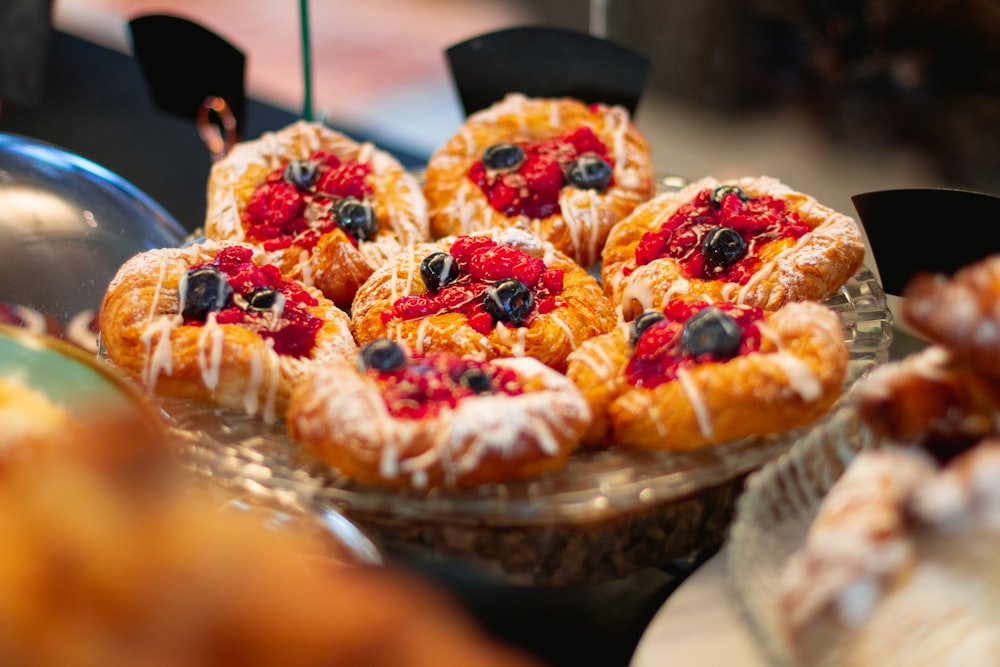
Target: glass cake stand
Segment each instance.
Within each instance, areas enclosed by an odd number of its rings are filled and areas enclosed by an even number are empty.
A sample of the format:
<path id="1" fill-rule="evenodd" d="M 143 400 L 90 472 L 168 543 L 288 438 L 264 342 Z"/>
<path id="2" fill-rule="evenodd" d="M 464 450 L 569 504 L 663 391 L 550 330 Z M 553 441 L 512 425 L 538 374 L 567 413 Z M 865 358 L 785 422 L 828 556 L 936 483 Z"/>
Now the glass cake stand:
<path id="1" fill-rule="evenodd" d="M 343 515 L 390 557 L 462 564 L 510 585 L 545 586 L 610 581 L 627 577 L 647 567 L 663 567 L 716 547 L 725 539 L 745 476 L 785 452 L 808 432 L 809 428 L 763 437 L 747 438 L 682 454 L 613 448 L 574 454 L 565 469 L 523 481 L 488 485 L 466 490 L 437 489 L 420 491 L 381 488 L 356 483 L 338 474 L 288 438 L 283 421 L 265 425 L 260 419 L 195 402 L 164 399 L 162 404 L 193 468 L 206 475 L 277 489 L 304 499 L 319 511 Z M 891 316 L 883 291 L 870 269 L 864 267 L 825 304 L 840 316 L 850 358 L 845 390 L 875 365 L 886 362 L 892 337 Z"/>

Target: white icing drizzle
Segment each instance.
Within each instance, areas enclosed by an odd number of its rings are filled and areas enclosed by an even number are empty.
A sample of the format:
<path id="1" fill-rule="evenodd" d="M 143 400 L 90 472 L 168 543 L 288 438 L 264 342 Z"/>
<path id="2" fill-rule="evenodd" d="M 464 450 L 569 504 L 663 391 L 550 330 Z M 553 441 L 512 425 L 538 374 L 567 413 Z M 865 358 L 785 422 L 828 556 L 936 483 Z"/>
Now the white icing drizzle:
<path id="1" fill-rule="evenodd" d="M 744 303 L 749 293 L 761 282 L 771 275 L 778 265 L 785 257 L 794 252 L 807 243 L 812 237 L 812 232 L 808 232 L 798 239 L 796 243 L 778 254 L 765 264 L 749 278 L 746 284 L 739 288 L 737 299 L 739 303 Z"/>
<path id="2" fill-rule="evenodd" d="M 822 394 L 822 386 L 817 376 L 807 364 L 793 354 L 786 351 L 781 351 L 771 354 L 770 359 L 786 374 L 789 385 L 804 401 L 816 401 Z"/>
<path id="3" fill-rule="evenodd" d="M 432 319 L 428 317 L 423 317 L 419 323 L 415 335 L 415 345 L 417 354 L 425 352 L 424 345 L 427 330 Z"/>
<path id="4" fill-rule="evenodd" d="M 299 274 L 301 281 L 307 285 L 312 286 L 314 285 L 314 277 L 310 260 L 310 251 L 303 249 L 299 254 L 295 267 Z"/>
<path id="5" fill-rule="evenodd" d="M 778 334 L 764 321 L 758 322 L 758 328 L 762 337 L 770 341 L 777 347 L 777 351 L 769 354 L 768 358 L 781 368 L 785 375 L 789 385 L 803 400 L 814 401 L 822 396 L 822 385 L 818 377 L 805 361 L 785 349 Z"/>
<path id="6" fill-rule="evenodd" d="M 550 314 L 551 321 L 564 331 L 572 349 L 576 349 L 578 345 L 572 330 L 570 326 L 555 313 Z"/>
<path id="7" fill-rule="evenodd" d="M 601 196 L 593 190 L 581 190 L 571 187 L 564 188 L 559 198 L 559 203 L 563 221 L 570 233 L 571 241 L 572 255 L 582 257 L 582 264 L 590 264 L 599 258 L 600 225 L 592 223 L 600 217 L 600 204 Z M 587 238 L 582 237 L 587 233 Z"/>
<path id="8" fill-rule="evenodd" d="M 677 369 L 677 379 L 695 413 L 701 434 L 707 439 L 711 439 L 714 432 L 712 421 L 706 405 L 701 396 L 700 392 L 687 371 L 684 369 Z"/>
<path id="9" fill-rule="evenodd" d="M 526 346 L 528 329 L 525 327 L 520 327 L 513 329 L 502 322 L 498 322 L 494 330 L 501 342 L 510 349 L 510 354 L 515 357 L 524 357 L 526 354 Z"/>
<path id="10" fill-rule="evenodd" d="M 179 314 L 173 317 L 165 315 L 146 325 L 142 331 L 141 339 L 146 351 L 147 363 L 142 372 L 142 383 L 154 391 L 157 379 L 161 373 L 171 375 L 173 371 L 171 338 L 171 331 L 182 323 L 182 319 Z"/>
<path id="11" fill-rule="evenodd" d="M 652 308 L 654 301 L 654 287 L 652 282 L 646 278 L 647 271 L 640 267 L 630 275 L 621 294 L 620 303 L 622 304 L 624 316 L 630 317 L 635 314 L 631 308 L 632 301 L 637 301 L 640 305 L 640 311 Z"/>
<path id="12" fill-rule="evenodd" d="M 217 321 L 216 312 L 209 312 L 203 325 L 200 329 L 197 342 L 197 359 L 203 384 L 212 392 L 217 388 L 220 380 L 220 372 L 222 357 L 224 333 Z"/>

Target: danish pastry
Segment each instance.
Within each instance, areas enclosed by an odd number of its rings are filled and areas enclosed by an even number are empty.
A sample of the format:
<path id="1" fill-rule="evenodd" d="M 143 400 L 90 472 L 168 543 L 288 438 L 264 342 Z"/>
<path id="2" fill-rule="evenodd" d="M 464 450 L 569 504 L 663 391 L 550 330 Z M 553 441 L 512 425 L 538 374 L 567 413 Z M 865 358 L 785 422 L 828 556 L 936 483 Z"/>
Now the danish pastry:
<path id="1" fill-rule="evenodd" d="M 858 415 L 881 441 L 917 446 L 930 452 L 943 461 L 951 458 L 982 438 L 1000 435 L 1000 381 L 980 371 L 950 349 L 939 345 L 931 345 L 905 358 L 873 369 L 857 387 L 856 399 Z"/>
<path id="2" fill-rule="evenodd" d="M 462 128 L 429 158 L 424 186 L 433 234 L 437 237 L 467 234 L 496 227 L 518 227 L 552 243 L 555 247 L 585 267 L 597 261 L 611 227 L 654 193 L 652 159 L 648 142 L 632 123 L 625 107 L 599 104 L 588 105 L 570 98 L 530 98 L 514 92 L 493 105 L 469 116 Z"/>
<path id="3" fill-rule="evenodd" d="M 157 394 L 204 400 L 271 420 L 283 414 L 292 384 L 310 364 L 353 353 L 357 348 L 351 335 L 349 317 L 316 289 L 282 275 L 276 266 L 264 263 L 264 254 L 247 244 L 207 242 L 175 248 L 149 250 L 132 257 L 118 271 L 106 291 L 99 314 L 101 342 L 109 360 Z"/>
<path id="4" fill-rule="evenodd" d="M 359 345 L 384 337 L 407 343 L 415 352 L 447 351 L 487 359 L 509 356 L 531 356 L 563 372 L 568 354 L 587 338 L 613 329 L 617 317 L 595 278 L 550 244 L 520 230 L 499 228 L 486 232 L 442 239 L 434 243 L 415 244 L 378 269 L 359 290 L 352 305 L 352 329 Z"/>
<path id="5" fill-rule="evenodd" d="M 1000 546 L 1000 531 L 997 527 L 998 497 L 995 490 L 1000 482 L 1000 440 L 988 438 L 942 466 L 918 447 L 889 447 L 859 453 L 823 500 L 803 546 L 788 560 L 779 583 L 780 623 L 797 664 L 823 667 L 993 665 L 1000 647 L 1000 580 L 994 557 Z"/>
<path id="6" fill-rule="evenodd" d="M 341 308 L 348 308 L 358 286 L 379 266 L 403 246 L 430 239 L 427 209 L 418 180 L 393 156 L 369 143 L 359 143 L 318 123 L 298 121 L 276 132 L 269 132 L 252 141 L 241 142 L 212 166 L 208 183 L 205 235 L 211 239 L 249 242 L 268 252 L 268 262 L 276 265 L 287 275 L 316 287 Z"/>
<path id="7" fill-rule="evenodd" d="M 0 302 L 0 325 L 8 325 L 25 329 L 31 333 L 38 335 L 59 336 L 62 331 L 58 321 L 34 308 L 20 304 L 5 302 Z"/>
<path id="8" fill-rule="evenodd" d="M 464 487 L 527 477 L 562 467 L 570 453 L 577 448 L 590 414 L 586 401 L 564 375 L 529 357 L 482 361 L 445 352 L 414 353 L 390 339 L 377 339 L 361 347 L 356 362 L 344 359 L 317 366 L 293 391 L 287 419 L 290 434 L 343 474 L 369 484 L 423 488 L 439 486 Z"/>
<path id="9" fill-rule="evenodd" d="M 676 192 L 663 193 L 643 204 L 611 231 L 603 252 L 601 273 L 604 290 L 621 309 L 623 317 L 628 320 L 646 309 L 659 308 L 672 299 L 743 303 L 772 311 L 789 301 L 822 300 L 834 294 L 860 267 L 865 253 L 861 231 L 853 219 L 820 204 L 813 198 L 768 177 L 746 178 L 723 182 L 707 177 Z"/>
<path id="10" fill-rule="evenodd" d="M 1000 311 L 997 306 L 1000 301 L 1000 255 L 992 255 L 958 270 L 952 275 L 921 273 L 915 274 L 907 283 L 903 291 L 902 315 L 913 329 L 962 357 L 973 367 L 996 378 L 1000 378 Z"/>
<path id="11" fill-rule="evenodd" d="M 584 439 L 588 445 L 603 444 L 652 449 L 688 450 L 743 437 L 780 432 L 808 424 L 828 410 L 840 394 L 847 368 L 848 354 L 839 319 L 834 312 L 815 302 L 793 302 L 775 311 L 724 302 L 715 305 L 674 300 L 660 310 L 650 310 L 609 333 L 586 341 L 569 358 L 567 376 L 580 388 L 591 407 L 594 419 Z"/>

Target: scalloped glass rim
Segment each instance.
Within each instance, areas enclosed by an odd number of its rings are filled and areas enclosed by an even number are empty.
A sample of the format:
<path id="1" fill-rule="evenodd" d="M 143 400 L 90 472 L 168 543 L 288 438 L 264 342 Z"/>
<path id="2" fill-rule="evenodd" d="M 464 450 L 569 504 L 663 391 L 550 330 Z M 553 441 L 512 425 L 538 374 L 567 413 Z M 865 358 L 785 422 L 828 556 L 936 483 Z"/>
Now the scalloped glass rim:
<path id="1" fill-rule="evenodd" d="M 620 449 L 586 452 L 573 455 L 565 469 L 528 480 L 502 484 L 491 484 L 467 490 L 435 489 L 425 492 L 377 487 L 352 482 L 315 459 L 287 437 L 283 423 L 263 424 L 258 419 L 190 402 L 165 399 L 163 408 L 173 418 L 175 431 L 186 443 L 186 455 L 204 473 L 287 488 L 350 512 L 388 512 L 397 517 L 428 521 L 473 521 L 486 525 L 537 525 L 599 519 L 657 506 L 727 482 L 758 468 L 778 456 L 806 433 L 808 428 L 765 437 L 743 439 L 683 454 Z M 892 338 L 891 317 L 884 292 L 870 269 L 864 267 L 825 304 L 840 315 L 850 357 L 846 389 L 875 365 L 886 362 Z"/>
<path id="2" fill-rule="evenodd" d="M 793 667 L 797 664 L 781 630 L 778 600 L 780 578 L 786 561 L 801 545 L 825 495 L 859 452 L 877 447 L 877 439 L 860 420 L 853 404 L 852 392 L 847 393 L 839 406 L 787 451 L 748 478 L 745 490 L 737 502 L 736 513 L 730 532 L 726 565 L 727 584 L 734 596 L 741 616 L 768 662 L 775 667 Z"/>

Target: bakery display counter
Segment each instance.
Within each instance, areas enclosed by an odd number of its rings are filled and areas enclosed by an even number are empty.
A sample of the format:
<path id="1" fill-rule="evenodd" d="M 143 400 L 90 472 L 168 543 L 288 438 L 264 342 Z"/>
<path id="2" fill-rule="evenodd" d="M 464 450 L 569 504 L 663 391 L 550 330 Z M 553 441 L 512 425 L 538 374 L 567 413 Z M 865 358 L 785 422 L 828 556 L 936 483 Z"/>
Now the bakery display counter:
<path id="1" fill-rule="evenodd" d="M 301 521 L 335 543 L 342 558 L 363 566 L 396 566 L 419 575 L 452 596 L 493 637 L 524 650 L 550 667 L 586 664 L 635 667 L 716 657 L 704 646 L 718 636 L 704 632 L 677 640 L 679 616 L 703 619 L 706 628 L 724 622 L 730 632 L 726 658 L 755 664 L 742 629 L 731 628 L 730 592 L 724 588 L 722 564 L 733 556 L 728 541 L 733 517 L 751 474 L 813 436 L 813 424 L 765 436 L 751 436 L 680 452 L 608 447 L 574 451 L 564 468 L 521 480 L 493 482 L 468 488 L 405 488 L 363 483 L 337 471 L 295 441 L 283 420 L 192 399 L 160 396 L 156 400 L 156 416 L 179 451 L 185 472 L 217 484 L 233 507 L 263 503 L 272 514 Z M 53 238 L 90 249 L 91 266 L 35 284 L 18 283 L 17 276 L 42 274 L 43 267 L 17 265 L 0 300 L 56 313 L 56 322 L 39 321 L 35 333 L 72 339 L 82 325 L 77 313 L 93 314 L 114 275 L 129 257 L 147 250 L 201 244 L 213 158 L 190 123 L 164 115 L 148 101 L 137 63 L 126 55 L 56 31 L 49 59 L 45 102 L 40 110 L 3 109 L 0 127 L 0 170 L 28 172 L 24 165 L 6 166 L 4 146 L 30 147 L 35 160 L 82 156 L 77 163 L 56 162 L 54 183 L 77 185 L 68 198 L 77 234 L 28 234 L 31 225 L 19 220 L 15 247 Z M 870 256 L 823 304 L 836 315 L 846 349 L 846 372 L 833 414 L 842 415 L 852 388 L 872 369 L 924 345 L 895 326 L 887 297 Z M 256 137 L 296 122 L 295 114 L 250 98 L 246 111 L 246 137 Z M 85 348 L 92 364 L 113 366 L 88 320 L 88 336 L 73 340 Z M 428 158 L 383 146 L 412 175 L 423 177 Z M 116 182 L 114 214 L 94 206 L 96 183 Z M 746 193 L 714 182 L 720 198 L 748 200 Z M 69 257 L 64 255 L 39 259 L 24 252 L 20 262 L 41 264 Z M 680 189 L 684 179 L 658 180 L 657 190 Z M 784 359 L 787 374 L 804 373 L 794 360 Z M 49 307 L 49 297 L 73 300 L 72 306 Z M 11 314 L 23 327 L 30 318 L 26 310 Z M 187 278 L 172 277 L 176 296 Z M 168 271 L 163 267 L 153 289 L 161 288 Z M 202 370 L 210 364 L 202 342 Z M 309 170 L 300 157 L 298 177 Z M 34 186 L 54 174 L 42 171 Z M 116 173 L 127 174 L 130 182 L 119 183 Z M 340 127 L 361 143 L 366 138 Z M 70 287 L 75 279 L 87 289 Z"/>

